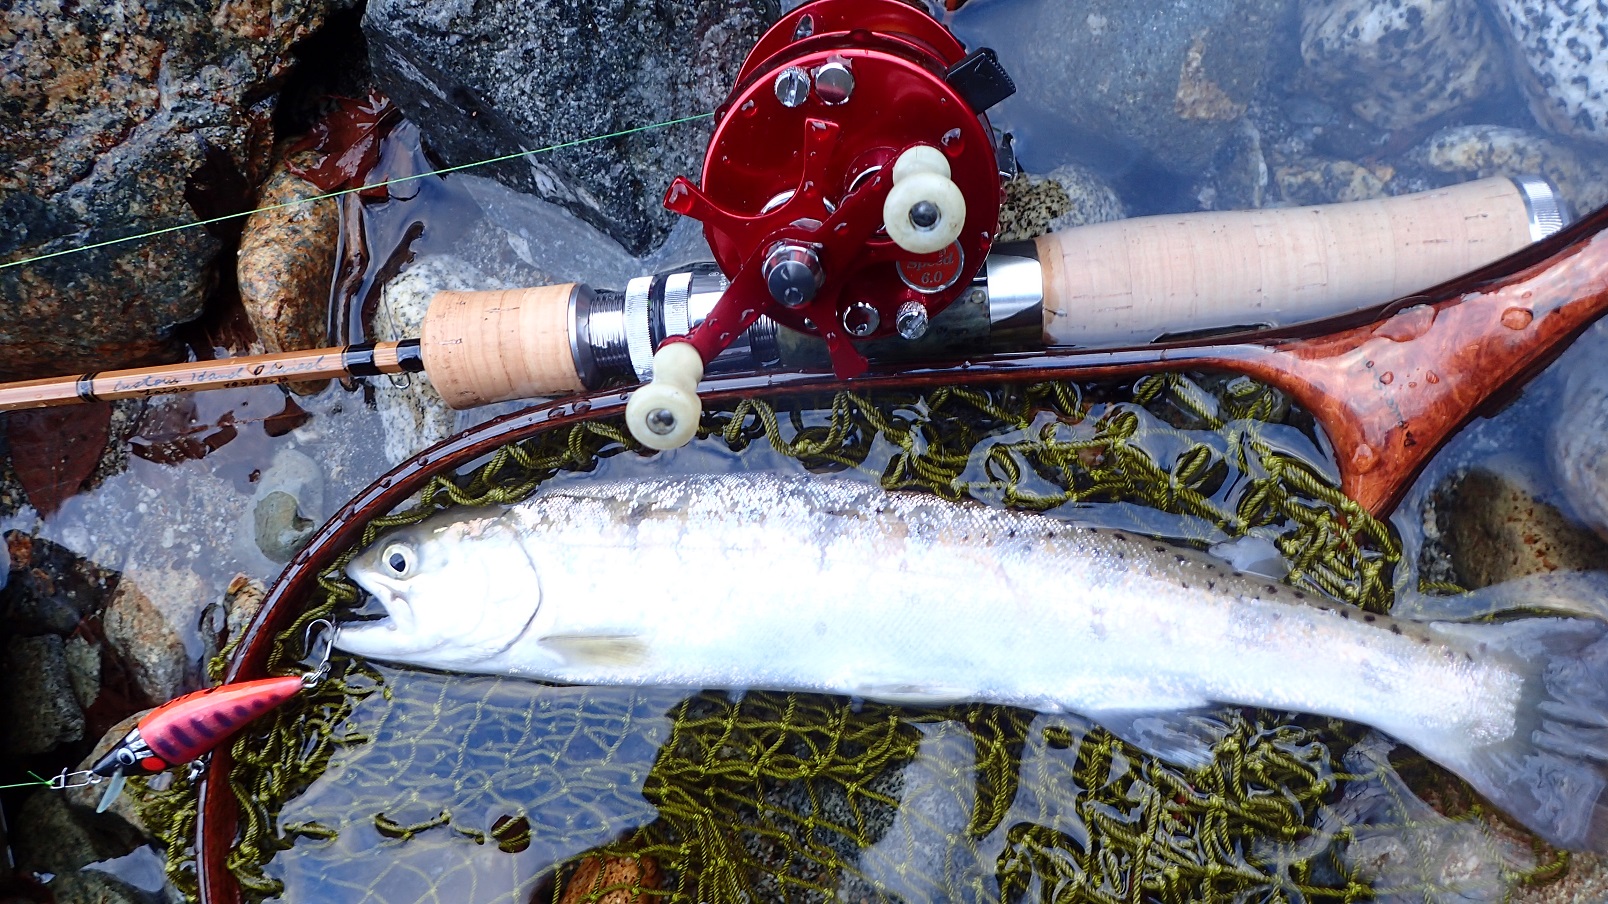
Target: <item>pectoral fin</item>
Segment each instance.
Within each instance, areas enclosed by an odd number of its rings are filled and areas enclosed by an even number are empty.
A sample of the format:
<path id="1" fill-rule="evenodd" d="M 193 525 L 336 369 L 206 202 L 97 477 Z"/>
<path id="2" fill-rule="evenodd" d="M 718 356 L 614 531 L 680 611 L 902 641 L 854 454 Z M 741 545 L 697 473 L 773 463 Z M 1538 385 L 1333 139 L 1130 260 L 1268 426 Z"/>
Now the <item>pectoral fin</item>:
<path id="1" fill-rule="evenodd" d="M 571 665 L 579 666 L 623 668 L 642 665 L 649 657 L 649 644 L 638 635 L 630 634 L 554 634 L 539 637 L 539 643 L 561 656 Z"/>
<path id="2" fill-rule="evenodd" d="M 1115 735 L 1146 753 L 1164 761 L 1190 769 L 1204 768 L 1213 762 L 1213 749 L 1227 733 L 1227 726 L 1208 710 L 1197 708 L 1205 705 L 1203 701 L 1190 701 L 1196 708 L 1179 711 L 1115 711 L 1083 713 Z"/>

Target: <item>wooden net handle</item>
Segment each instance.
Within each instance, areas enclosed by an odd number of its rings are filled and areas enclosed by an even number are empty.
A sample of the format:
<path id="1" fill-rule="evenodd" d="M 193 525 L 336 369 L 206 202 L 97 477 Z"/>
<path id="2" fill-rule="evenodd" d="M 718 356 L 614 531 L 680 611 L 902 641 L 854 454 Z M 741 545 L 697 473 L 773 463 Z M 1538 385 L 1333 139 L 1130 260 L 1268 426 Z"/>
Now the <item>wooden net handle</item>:
<path id="1" fill-rule="evenodd" d="M 1310 207 L 1152 216 L 1092 225 L 1041 237 L 1035 242 L 1044 272 L 1044 327 L 1046 344 L 1087 347 L 1144 344 L 1178 332 L 1230 331 L 1237 327 L 1283 326 L 1341 314 L 1418 292 L 1514 252 L 1534 240 L 1527 198 L 1511 179 L 1495 177 L 1446 188 L 1385 199 Z"/>

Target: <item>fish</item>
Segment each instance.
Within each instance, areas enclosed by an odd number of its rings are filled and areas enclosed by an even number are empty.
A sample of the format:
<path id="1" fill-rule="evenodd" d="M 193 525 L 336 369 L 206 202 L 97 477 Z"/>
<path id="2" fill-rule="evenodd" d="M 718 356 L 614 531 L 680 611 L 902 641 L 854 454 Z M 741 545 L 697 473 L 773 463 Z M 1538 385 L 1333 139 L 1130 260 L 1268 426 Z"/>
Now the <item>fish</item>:
<path id="1" fill-rule="evenodd" d="M 1330 716 L 1375 727 L 1462 777 L 1492 803 L 1551 843 L 1575 850 L 1608 850 L 1608 624 L 1585 617 L 1528 617 L 1493 623 L 1419 622 L 1373 614 L 1234 567 L 1189 547 L 1135 533 L 820 476 L 736 473 L 552 485 L 517 505 L 443 513 L 378 537 L 346 570 L 385 612 L 381 617 L 342 623 L 334 643 L 351 655 L 435 670 L 515 676 L 564 684 L 813 692 L 912 706 L 986 702 L 1086 717 L 1165 760 L 1192 767 L 1210 762 L 1209 707 L 1242 706 Z"/>

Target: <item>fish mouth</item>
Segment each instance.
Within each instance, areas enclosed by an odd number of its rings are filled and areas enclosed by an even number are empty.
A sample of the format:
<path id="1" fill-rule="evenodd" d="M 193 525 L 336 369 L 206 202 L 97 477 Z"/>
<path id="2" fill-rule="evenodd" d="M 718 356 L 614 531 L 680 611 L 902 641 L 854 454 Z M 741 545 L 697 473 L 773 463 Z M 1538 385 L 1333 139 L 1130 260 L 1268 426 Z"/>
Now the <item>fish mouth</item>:
<path id="1" fill-rule="evenodd" d="M 416 614 L 403 596 L 394 589 L 376 581 L 366 580 L 363 576 L 352 575 L 353 579 L 370 596 L 370 602 L 341 620 L 334 645 L 348 652 L 360 655 L 379 655 L 403 651 L 414 637 L 416 624 Z"/>

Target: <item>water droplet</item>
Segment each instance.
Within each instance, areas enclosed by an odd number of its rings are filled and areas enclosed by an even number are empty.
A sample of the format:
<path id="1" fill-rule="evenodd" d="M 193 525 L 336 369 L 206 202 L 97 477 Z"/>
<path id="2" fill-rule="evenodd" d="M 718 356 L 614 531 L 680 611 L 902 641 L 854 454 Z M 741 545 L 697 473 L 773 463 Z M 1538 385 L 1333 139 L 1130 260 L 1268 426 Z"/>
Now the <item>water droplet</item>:
<path id="1" fill-rule="evenodd" d="M 573 411 L 578 414 L 584 413 L 590 411 L 592 405 L 590 401 L 583 399 L 575 402 L 573 406 Z"/>
<path id="2" fill-rule="evenodd" d="M 964 140 L 961 128 L 955 127 L 944 133 L 940 140 L 943 150 L 951 157 L 956 156 L 964 150 Z"/>
<path id="3" fill-rule="evenodd" d="M 1513 330 L 1521 330 L 1527 327 L 1533 320 L 1533 312 L 1524 308 L 1515 307 L 1505 310 L 1501 316 L 1501 323 L 1506 327 Z"/>
<path id="4" fill-rule="evenodd" d="M 757 109 L 757 106 L 754 100 L 750 99 L 742 104 L 738 110 L 745 116 L 753 116 Z"/>
<path id="5" fill-rule="evenodd" d="M 1392 383 L 1394 379 L 1393 372 L 1387 371 L 1380 375 L 1379 380 L 1381 384 L 1388 385 Z"/>
<path id="6" fill-rule="evenodd" d="M 1373 469 L 1378 464 L 1378 454 L 1367 443 L 1359 443 L 1352 456 L 1352 464 L 1359 473 L 1365 473 Z"/>
<path id="7" fill-rule="evenodd" d="M 1432 385 L 1439 383 L 1439 376 L 1432 371 L 1426 372 L 1426 382 Z"/>

